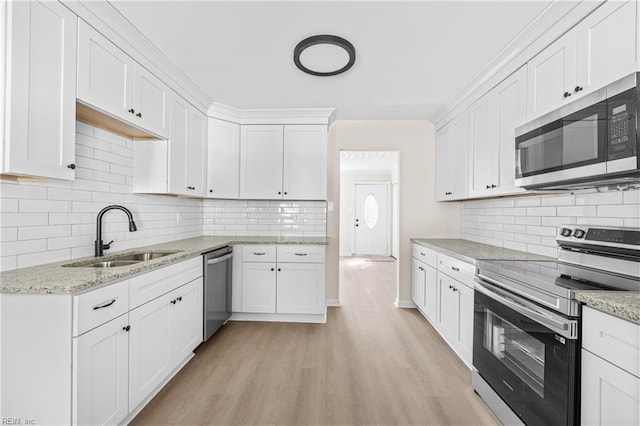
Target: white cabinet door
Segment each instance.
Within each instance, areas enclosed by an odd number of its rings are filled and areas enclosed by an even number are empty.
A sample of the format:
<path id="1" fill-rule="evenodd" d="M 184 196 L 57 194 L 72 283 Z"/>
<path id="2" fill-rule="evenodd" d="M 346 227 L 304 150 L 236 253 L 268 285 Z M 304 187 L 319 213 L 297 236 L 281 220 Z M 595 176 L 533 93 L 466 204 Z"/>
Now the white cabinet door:
<path id="1" fill-rule="evenodd" d="M 284 127 L 283 189 L 283 199 L 296 200 L 326 200 L 327 127 L 323 125 L 289 125 Z"/>
<path id="2" fill-rule="evenodd" d="M 77 99 L 113 116 L 129 121 L 134 123 L 133 92 L 133 75 L 134 61 L 130 57 L 90 26 L 83 21 L 79 21 L 78 28 L 78 62 Z"/>
<path id="3" fill-rule="evenodd" d="M 473 339 L 474 294 L 472 289 L 456 281 L 454 285 L 454 296 L 456 301 L 455 308 L 456 312 L 455 319 L 455 345 L 458 353 L 463 360 L 469 365 L 472 363 Z"/>
<path id="4" fill-rule="evenodd" d="M 587 425 L 640 425 L 640 379 L 595 355 L 583 348 L 582 352 L 581 379 L 581 423 Z"/>
<path id="5" fill-rule="evenodd" d="M 474 196 L 484 196 L 491 195 L 492 191 L 494 163 L 497 156 L 497 141 L 494 124 L 496 105 L 495 99 L 490 93 L 485 95 L 473 104 L 471 106 L 469 110 L 470 126 L 470 164 L 469 195 Z"/>
<path id="6" fill-rule="evenodd" d="M 453 153 L 451 124 L 448 123 L 438 130 L 436 138 L 436 199 L 439 201 L 444 201 L 452 198 L 454 184 L 453 171 L 450 166 Z"/>
<path id="7" fill-rule="evenodd" d="M 187 162 L 187 171 L 189 195 L 200 197 L 205 197 L 206 174 L 205 167 L 206 162 L 205 147 L 207 136 L 207 120 L 205 116 L 193 107 L 189 105 L 188 125 L 187 154 L 186 152 Z"/>
<path id="8" fill-rule="evenodd" d="M 242 265 L 242 297 L 242 312 L 249 313 L 276 313 L 276 276 L 275 263 L 244 262 Z"/>
<path id="9" fill-rule="evenodd" d="M 209 118 L 208 135 L 208 175 L 207 196 L 214 198 L 236 199 L 239 198 L 240 159 L 240 126 L 236 124 L 217 119 Z"/>
<path id="10" fill-rule="evenodd" d="M 424 311 L 428 318 L 435 323 L 437 317 L 438 299 L 438 282 L 436 269 L 426 265 L 423 266 L 425 270 L 424 274 L 425 278 L 425 298 Z"/>
<path id="11" fill-rule="evenodd" d="M 169 192 L 174 194 L 189 195 L 193 191 L 187 188 L 190 187 L 189 178 L 187 146 L 188 135 L 189 107 L 188 103 L 182 98 L 174 94 L 171 104 L 171 119 L 169 149 Z"/>
<path id="12" fill-rule="evenodd" d="M 498 186 L 492 190 L 494 195 L 524 192 L 523 188 L 515 188 L 515 128 L 525 123 L 526 119 L 526 67 L 522 67 L 492 90 L 493 96 L 497 97 L 497 116 L 494 122 L 497 127 L 497 139 L 498 149 L 496 153 L 498 160 L 494 165 L 492 184 Z"/>
<path id="13" fill-rule="evenodd" d="M 437 273 L 438 281 L 438 295 L 439 299 L 437 327 L 445 338 L 450 344 L 454 342 L 456 323 L 456 298 L 453 289 L 456 282 L 451 278 L 445 274 L 439 272 Z"/>
<path id="14" fill-rule="evenodd" d="M 277 263 L 277 313 L 290 314 L 323 314 L 325 311 L 326 298 L 325 291 L 325 263 Z"/>
<path id="15" fill-rule="evenodd" d="M 240 172 L 240 197 L 244 199 L 282 199 L 283 134 L 283 125 L 247 125 L 241 127 Z"/>
<path id="16" fill-rule="evenodd" d="M 596 88 L 622 77 L 638 69 L 638 36 L 636 31 L 637 7 L 637 1 L 633 0 L 620 1 L 616 0 L 606 2 L 583 20 L 575 27 L 577 42 L 577 81 L 576 86 L 587 91 L 592 87 Z"/>
<path id="17" fill-rule="evenodd" d="M 173 359 L 170 346 L 170 308 L 173 294 L 169 293 L 143 305 L 131 311 L 129 315 L 131 328 L 129 335 L 130 354 L 129 365 L 130 370 L 129 383 L 129 406 L 133 409 L 139 405 L 167 376 L 172 370 Z"/>
<path id="18" fill-rule="evenodd" d="M 135 113 L 135 118 L 130 118 L 130 120 L 145 129 L 163 138 L 169 138 L 171 92 L 169 87 L 141 66 L 135 63 L 134 70 L 134 91 L 133 102 Z"/>
<path id="19" fill-rule="evenodd" d="M 425 265 L 421 262 L 414 258 L 412 258 L 412 300 L 420 309 L 424 309 L 425 303 Z"/>
<path id="20" fill-rule="evenodd" d="M 77 17 L 59 2 L 32 1 L 28 2 L 7 2 L 8 32 L 7 37 L 7 90 L 6 133 L 4 139 L 4 160 L 1 168 L 3 173 L 61 179 L 74 179 L 73 164 L 75 160 L 75 104 Z"/>
<path id="21" fill-rule="evenodd" d="M 576 33 L 572 30 L 557 40 L 527 63 L 527 119 L 530 120 L 554 109 L 571 99 L 576 79 Z"/>
<path id="22" fill-rule="evenodd" d="M 172 368 L 174 368 L 187 358 L 202 341 L 203 333 L 203 278 L 201 277 L 175 290 L 171 294 L 169 317 L 170 331 L 170 346 L 173 359 L 172 363 Z"/>
<path id="23" fill-rule="evenodd" d="M 129 369 L 129 338 L 127 330 L 129 323 L 128 314 L 124 314 L 80 336 L 73 339 L 73 412 L 72 416 L 73 424 L 86 425 L 119 424 L 129 413 L 128 387 Z"/>
<path id="24" fill-rule="evenodd" d="M 450 180 L 453 184 L 452 188 L 453 198 L 458 199 L 464 198 L 468 196 L 468 189 L 469 183 L 468 178 L 469 168 L 468 164 L 469 160 L 468 155 L 469 150 L 468 125 L 469 127 L 467 110 L 465 109 L 452 121 L 451 126 L 452 135 L 451 140 L 451 147 L 449 153 L 449 158 Z"/>

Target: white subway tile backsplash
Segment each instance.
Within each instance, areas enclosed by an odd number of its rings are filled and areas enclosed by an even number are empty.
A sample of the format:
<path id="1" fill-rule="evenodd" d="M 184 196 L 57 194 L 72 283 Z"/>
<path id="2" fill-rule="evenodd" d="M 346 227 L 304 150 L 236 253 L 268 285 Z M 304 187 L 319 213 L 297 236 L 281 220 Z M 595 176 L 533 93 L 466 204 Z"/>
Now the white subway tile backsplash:
<path id="1" fill-rule="evenodd" d="M 0 208 L 2 212 L 9 212 L 13 213 L 18 212 L 19 201 L 18 199 L 2 198 L 0 201 Z"/>
<path id="2" fill-rule="evenodd" d="M 19 212 L 67 212 L 71 211 L 71 201 L 38 200 L 20 200 L 19 207 Z"/>
<path id="3" fill-rule="evenodd" d="M 2 212 L 0 219 L 0 226 L 4 227 L 21 226 L 30 226 L 47 225 L 48 221 L 48 213 L 6 213 Z"/>
<path id="4" fill-rule="evenodd" d="M 56 226 L 24 226 L 19 228 L 18 235 L 18 239 L 23 240 L 39 239 L 46 238 L 71 236 L 71 225 L 58 225 Z"/>
<path id="5" fill-rule="evenodd" d="M 461 204 L 461 237 L 470 240 L 555 257 L 557 252 L 555 239 L 558 227 L 564 224 L 640 227 L 640 190 L 599 192 L 595 190 L 583 190 L 576 194 L 560 194 L 505 198 L 493 200 L 482 200 L 466 201 Z M 493 228 L 501 224 L 502 229 Z M 512 203 L 513 207 L 508 207 Z"/>
<path id="6" fill-rule="evenodd" d="M 1 256 L 7 256 L 38 252 L 47 251 L 47 239 L 39 239 L 37 240 L 16 241 L 3 243 L 1 247 Z"/>
<path id="7" fill-rule="evenodd" d="M 13 241 L 17 240 L 18 233 L 18 229 L 17 227 L 13 227 L 11 228 L 0 228 L 0 242 L 6 242 Z"/>
<path id="8" fill-rule="evenodd" d="M 38 265 L 44 263 L 57 262 L 69 259 L 71 258 L 69 249 L 62 249 L 60 250 L 52 250 L 34 253 L 23 254 L 17 256 L 17 263 L 16 267 L 21 268 L 33 266 Z"/>

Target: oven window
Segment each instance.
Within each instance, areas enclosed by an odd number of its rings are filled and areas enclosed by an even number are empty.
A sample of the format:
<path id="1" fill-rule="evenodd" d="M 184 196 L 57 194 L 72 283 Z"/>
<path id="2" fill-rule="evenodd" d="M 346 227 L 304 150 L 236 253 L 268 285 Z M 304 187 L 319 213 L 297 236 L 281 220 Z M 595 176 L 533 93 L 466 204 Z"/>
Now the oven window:
<path id="1" fill-rule="evenodd" d="M 544 397 L 545 344 L 485 307 L 485 315 L 483 339 L 483 346 L 488 351 L 504 365 L 516 375 L 542 398 Z"/>

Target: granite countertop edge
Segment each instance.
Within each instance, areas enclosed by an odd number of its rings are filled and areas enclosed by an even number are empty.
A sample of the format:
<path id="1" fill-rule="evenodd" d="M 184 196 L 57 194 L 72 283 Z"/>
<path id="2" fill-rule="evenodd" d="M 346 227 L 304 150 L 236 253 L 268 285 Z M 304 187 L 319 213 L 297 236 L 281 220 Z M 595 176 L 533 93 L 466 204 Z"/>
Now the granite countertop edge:
<path id="1" fill-rule="evenodd" d="M 179 262 L 193 258 L 226 245 L 278 244 L 287 245 L 293 244 L 308 245 L 328 245 L 329 238 L 323 237 L 272 237 L 250 236 L 219 236 L 217 237 L 198 237 L 150 245 L 108 254 L 100 259 L 88 257 L 51 263 L 7 271 L 0 272 L 0 294 L 6 295 L 13 294 L 46 294 L 71 295 L 98 288 Z M 99 261 L 142 251 L 149 252 L 175 252 L 169 255 L 131 265 L 113 268 L 67 267 L 62 265 L 72 265 L 93 260 Z"/>
<path id="2" fill-rule="evenodd" d="M 462 239 L 413 238 L 410 238 L 412 242 L 427 248 L 435 250 L 441 253 L 475 265 L 477 261 L 486 260 L 521 260 L 544 261 L 553 261 L 557 259 L 542 255 L 524 252 Z"/>
<path id="3" fill-rule="evenodd" d="M 640 324 L 640 292 L 634 291 L 608 291 L 606 292 L 579 292 L 576 296 L 579 301 L 590 307 L 625 320 Z"/>

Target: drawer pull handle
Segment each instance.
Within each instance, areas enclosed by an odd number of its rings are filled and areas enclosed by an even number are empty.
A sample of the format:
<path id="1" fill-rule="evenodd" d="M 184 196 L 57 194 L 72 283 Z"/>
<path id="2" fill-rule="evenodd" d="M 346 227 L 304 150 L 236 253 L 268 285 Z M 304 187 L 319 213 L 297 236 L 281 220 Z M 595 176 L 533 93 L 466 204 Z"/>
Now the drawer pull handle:
<path id="1" fill-rule="evenodd" d="M 457 272 L 459 272 L 459 268 L 454 266 L 451 266 L 451 269 Z"/>
<path id="2" fill-rule="evenodd" d="M 130 331 L 131 328 L 130 325 L 126 325 L 128 326 L 123 327 L 123 331 L 127 332 Z"/>
<path id="3" fill-rule="evenodd" d="M 266 253 L 264 252 L 254 252 L 253 255 L 260 256 L 266 255 Z"/>
<path id="4" fill-rule="evenodd" d="M 426 256 L 427 255 L 423 252 L 420 252 L 421 257 L 422 256 Z"/>
<path id="5" fill-rule="evenodd" d="M 293 253 L 297 256 L 307 256 L 307 253 Z"/>
<path id="6" fill-rule="evenodd" d="M 118 299 L 112 299 L 110 302 L 100 305 L 93 306 L 93 310 L 96 310 L 108 307 L 114 304 L 117 300 Z"/>

